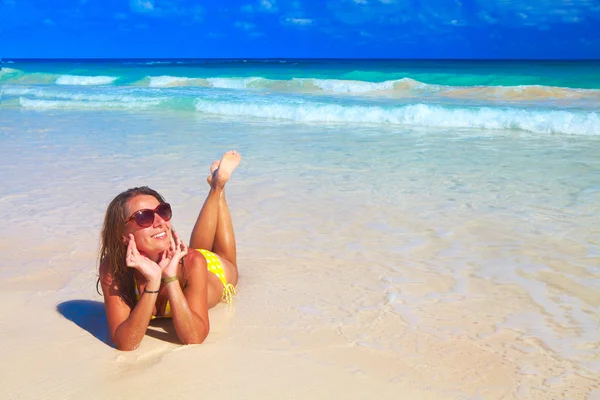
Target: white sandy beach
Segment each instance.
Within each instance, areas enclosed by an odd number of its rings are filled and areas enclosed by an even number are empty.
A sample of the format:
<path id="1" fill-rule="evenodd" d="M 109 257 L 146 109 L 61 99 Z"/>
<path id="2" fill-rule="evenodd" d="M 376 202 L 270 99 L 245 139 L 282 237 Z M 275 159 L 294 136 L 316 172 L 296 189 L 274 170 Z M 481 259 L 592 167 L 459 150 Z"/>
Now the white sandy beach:
<path id="1" fill-rule="evenodd" d="M 599 281 L 597 245 L 596 203 L 566 217 L 552 204 L 541 204 L 540 215 L 528 215 L 524 205 L 539 201 L 524 187 L 511 192 L 512 183 L 495 181 L 487 169 L 466 173 L 466 177 L 440 174 L 435 161 L 417 166 L 409 161 L 421 158 L 418 134 L 411 146 L 391 149 L 405 165 L 391 170 L 372 153 L 368 134 L 362 135 L 364 152 L 361 157 L 345 154 L 346 148 L 318 151 L 327 144 L 294 139 L 286 145 L 249 134 L 269 134 L 267 126 L 148 115 L 135 118 L 121 113 L 43 113 L 3 110 L 0 114 L 0 217 L 5 224 L 0 242 L 0 346 L 3 357 L 0 373 L 0 397 L 6 399 L 146 399 L 150 398 L 307 399 L 600 399 L 598 337 L 600 291 L 588 283 Z M 233 306 L 221 305 L 210 311 L 211 331 L 205 343 L 191 346 L 178 345 L 169 321 L 156 322 L 136 351 L 120 352 L 109 344 L 102 298 L 96 291 L 98 236 L 106 204 L 123 189 L 146 184 L 160 191 L 174 207 L 173 225 L 187 238 L 208 188 L 204 181 L 210 162 L 228 148 L 237 148 L 245 158 L 229 184 L 227 194 L 236 230 L 240 279 Z M 272 131 L 301 128 L 273 126 Z M 459 188 L 451 193 L 437 187 Z M 506 151 L 500 142 L 493 151 Z M 548 169 L 558 162 L 549 158 Z M 459 160 L 468 160 L 467 149 Z"/>

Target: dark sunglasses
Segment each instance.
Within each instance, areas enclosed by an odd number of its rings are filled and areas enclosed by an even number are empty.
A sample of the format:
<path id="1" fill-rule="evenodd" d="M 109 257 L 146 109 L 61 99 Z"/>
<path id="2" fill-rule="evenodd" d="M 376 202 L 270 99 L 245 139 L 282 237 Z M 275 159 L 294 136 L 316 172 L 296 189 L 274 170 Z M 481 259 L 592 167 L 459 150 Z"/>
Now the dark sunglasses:
<path id="1" fill-rule="evenodd" d="M 169 221 L 172 216 L 172 212 L 171 207 L 169 203 L 163 203 L 158 205 L 155 209 L 143 209 L 137 211 L 124 221 L 126 225 L 130 220 L 134 220 L 140 227 L 145 228 L 150 226 L 154 223 L 155 213 L 159 216 L 165 221 Z"/>

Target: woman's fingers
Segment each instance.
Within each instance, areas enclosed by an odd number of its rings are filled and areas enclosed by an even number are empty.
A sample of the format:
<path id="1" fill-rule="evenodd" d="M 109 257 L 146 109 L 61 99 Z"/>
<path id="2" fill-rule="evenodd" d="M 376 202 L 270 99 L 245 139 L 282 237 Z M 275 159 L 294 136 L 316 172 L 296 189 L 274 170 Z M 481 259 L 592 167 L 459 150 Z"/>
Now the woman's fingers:
<path id="1" fill-rule="evenodd" d="M 135 238 L 132 233 L 129 235 L 130 239 L 130 243 L 132 246 L 132 251 L 134 255 L 134 256 L 139 257 L 140 255 L 139 250 L 138 252 L 137 246 L 135 240 Z"/>
<path id="2" fill-rule="evenodd" d="M 135 242 L 136 241 L 132 240 L 132 235 L 130 235 L 127 247 L 126 256 L 126 265 L 130 267 L 132 267 L 136 265 L 135 260 L 136 258 L 134 252 L 135 246 Z"/>
<path id="3" fill-rule="evenodd" d="M 155 262 L 147 257 L 144 253 L 138 250 L 134 236 L 131 233 L 128 237 L 128 241 L 126 255 L 126 265 L 137 269 L 145 275 L 154 268 L 158 268 L 164 272 L 172 270 L 176 272 L 177 266 L 182 258 L 188 254 L 188 249 L 185 243 L 182 241 L 177 232 L 173 231 L 170 240 L 170 245 L 168 249 L 159 254 L 157 262 Z"/>
<path id="4" fill-rule="evenodd" d="M 174 230 L 173 235 L 175 242 L 175 248 L 177 252 L 180 252 L 185 250 L 185 245 L 183 241 L 180 238 L 177 232 L 176 233 Z"/>
<path id="5" fill-rule="evenodd" d="M 179 236 L 176 231 L 172 231 L 171 234 L 171 246 L 173 249 L 173 251 L 175 251 L 179 245 Z"/>
<path id="6" fill-rule="evenodd" d="M 173 231 L 172 234 L 171 238 L 173 249 L 174 251 L 178 250 L 179 246 L 180 240 L 178 233 L 175 231 Z"/>
<path id="7" fill-rule="evenodd" d="M 129 234 L 129 238 L 127 252 L 136 258 L 140 256 L 140 254 L 137 248 L 134 236 L 131 234 Z"/>

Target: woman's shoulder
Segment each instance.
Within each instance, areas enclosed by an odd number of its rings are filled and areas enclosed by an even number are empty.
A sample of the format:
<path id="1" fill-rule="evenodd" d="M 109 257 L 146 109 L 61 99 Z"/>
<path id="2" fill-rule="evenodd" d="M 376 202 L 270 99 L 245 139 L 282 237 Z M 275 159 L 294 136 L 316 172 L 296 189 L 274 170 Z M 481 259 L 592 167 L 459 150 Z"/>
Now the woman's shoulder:
<path id="1" fill-rule="evenodd" d="M 195 249 L 190 248 L 188 249 L 188 253 L 185 257 L 184 260 L 184 264 L 187 268 L 188 264 L 191 267 L 199 267 L 206 266 L 206 260 L 200 252 Z"/>
<path id="2" fill-rule="evenodd" d="M 104 286 L 111 286 L 114 282 L 114 280 L 110 270 L 110 263 L 105 259 L 104 259 L 100 261 L 99 270 L 99 277 L 100 283 Z"/>
<path id="3" fill-rule="evenodd" d="M 184 272 L 185 276 L 188 277 L 193 274 L 199 271 L 206 271 L 206 260 L 201 253 L 194 249 L 188 248 L 188 254 L 183 258 Z"/>
<path id="4" fill-rule="evenodd" d="M 99 271 L 100 275 L 106 274 L 109 273 L 109 264 L 105 257 L 104 259 L 101 260 L 99 264 Z"/>

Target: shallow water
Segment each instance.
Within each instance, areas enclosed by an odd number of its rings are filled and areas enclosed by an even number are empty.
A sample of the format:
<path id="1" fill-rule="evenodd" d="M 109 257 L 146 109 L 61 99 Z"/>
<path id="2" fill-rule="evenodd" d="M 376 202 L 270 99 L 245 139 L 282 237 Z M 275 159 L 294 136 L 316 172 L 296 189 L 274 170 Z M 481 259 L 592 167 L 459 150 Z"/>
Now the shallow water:
<path id="1" fill-rule="evenodd" d="M 74 290 L 69 275 L 86 275 L 94 285 L 93 265 L 100 226 L 107 203 L 122 189 L 146 184 L 160 191 L 174 206 L 174 225 L 187 236 L 206 190 L 205 179 L 210 162 L 227 149 L 237 148 L 245 157 L 228 190 L 238 240 L 241 263 L 255 265 L 263 259 L 270 278 L 297 294 L 290 303 L 299 320 L 293 324 L 339 325 L 342 333 L 354 344 L 403 356 L 405 330 L 432 336 L 440 343 L 453 337 L 486 342 L 507 331 L 517 336 L 503 343 L 502 352 L 520 351 L 527 355 L 542 349 L 564 365 L 564 376 L 575 374 L 592 377 L 600 373 L 598 330 L 600 323 L 600 136 L 540 135 L 514 131 L 450 130 L 369 125 L 299 123 L 253 119 L 208 118 L 185 112 L 37 111 L 7 108 L 0 110 L 0 205 L 0 219 L 6 223 L 0 248 L 5 256 L 0 272 L 3 279 L 27 276 L 34 281 L 45 274 L 60 274 L 61 290 Z M 67 257 L 84 257 L 74 271 L 61 270 Z M 249 270 L 239 287 L 256 285 Z M 523 377 L 536 363 L 524 361 L 520 367 Z M 327 286 L 311 286 L 307 279 L 327 282 Z"/>

